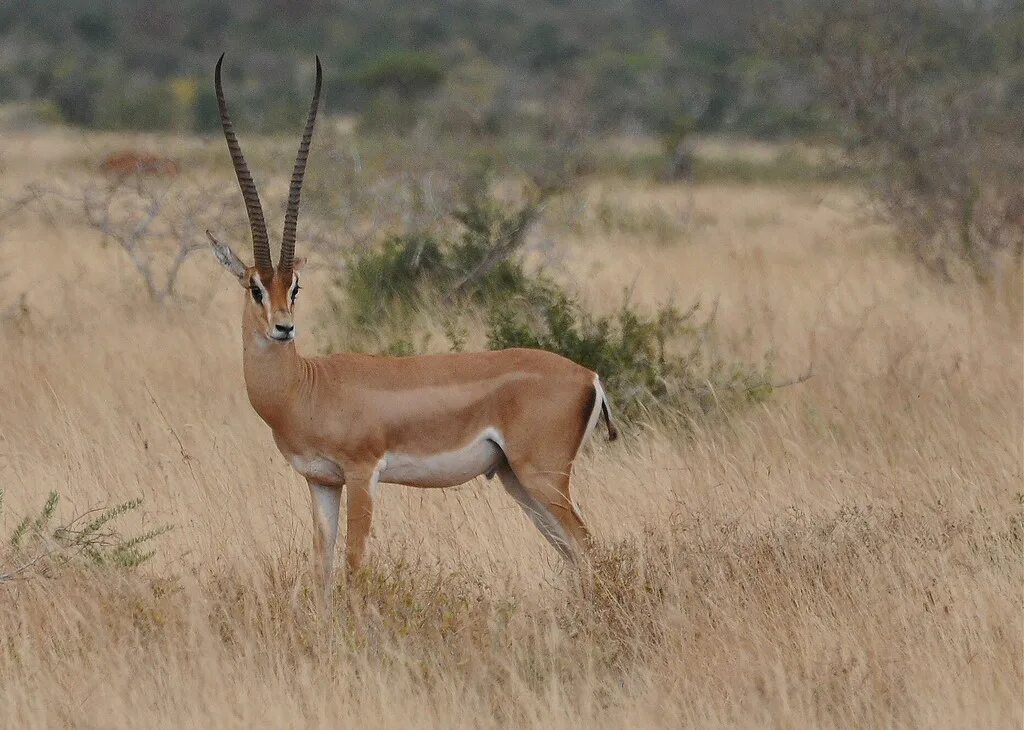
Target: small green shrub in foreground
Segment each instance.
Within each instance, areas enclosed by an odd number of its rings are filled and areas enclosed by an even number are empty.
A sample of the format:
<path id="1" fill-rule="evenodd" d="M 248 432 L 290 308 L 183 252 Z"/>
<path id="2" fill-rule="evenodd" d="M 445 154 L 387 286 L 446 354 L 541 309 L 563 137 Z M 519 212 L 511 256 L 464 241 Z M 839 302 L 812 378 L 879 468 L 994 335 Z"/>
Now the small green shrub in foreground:
<path id="1" fill-rule="evenodd" d="M 154 555 L 154 551 L 147 549 L 151 541 L 170 530 L 170 526 L 162 526 L 131 537 L 121 534 L 115 527 L 116 520 L 142 506 L 142 499 L 138 498 L 106 508 L 90 510 L 66 523 L 54 526 L 53 521 L 59 499 L 58 492 L 51 492 L 38 514 L 26 516 L 19 521 L 5 543 L 5 551 L 0 553 L 0 583 L 33 575 L 46 574 L 62 566 L 72 565 L 129 569 L 136 568 Z M 0 490 L 0 516 L 3 508 L 3 492 Z"/>

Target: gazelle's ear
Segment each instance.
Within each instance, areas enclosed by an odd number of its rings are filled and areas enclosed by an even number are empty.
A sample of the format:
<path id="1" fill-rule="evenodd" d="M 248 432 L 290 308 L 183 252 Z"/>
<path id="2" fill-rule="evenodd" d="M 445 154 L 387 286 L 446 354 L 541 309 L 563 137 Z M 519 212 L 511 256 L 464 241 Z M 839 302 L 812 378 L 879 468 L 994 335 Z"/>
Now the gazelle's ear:
<path id="1" fill-rule="evenodd" d="M 305 265 L 307 261 L 306 257 L 298 257 L 294 259 L 292 267 L 293 271 L 298 272 L 302 270 Z"/>
<path id="2" fill-rule="evenodd" d="M 247 282 L 242 281 L 248 268 L 240 259 L 229 246 L 218 241 L 208 229 L 206 233 L 211 243 L 214 254 L 220 263 L 237 278 L 242 282 L 243 286 L 248 286 Z"/>

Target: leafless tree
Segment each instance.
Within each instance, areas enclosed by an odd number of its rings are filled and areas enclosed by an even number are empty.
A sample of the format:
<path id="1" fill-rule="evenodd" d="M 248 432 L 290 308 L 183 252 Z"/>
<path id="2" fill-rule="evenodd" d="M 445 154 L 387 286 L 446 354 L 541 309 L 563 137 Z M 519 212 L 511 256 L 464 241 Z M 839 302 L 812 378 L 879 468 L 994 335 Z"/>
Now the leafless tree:
<path id="1" fill-rule="evenodd" d="M 183 266 L 191 256 L 209 247 L 203 231 L 214 223 L 231 235 L 243 235 L 244 231 L 238 216 L 234 189 L 222 183 L 175 178 L 171 179 L 130 174 L 113 180 L 90 178 L 76 187 L 71 185 L 36 188 L 38 196 L 57 205 L 61 212 L 76 218 L 100 233 L 105 245 L 114 244 L 128 257 L 150 297 L 160 304 L 175 295 L 177 282 Z"/>
<path id="2" fill-rule="evenodd" d="M 1001 27 L 1013 27 L 1013 3 L 956 4 L 927 0 L 856 0 L 846 3 L 808 0 L 791 4 L 765 34 L 785 57 L 813 67 L 823 92 L 845 126 L 844 143 L 851 157 L 871 175 L 874 191 L 883 210 L 902 227 L 916 257 L 949 278 L 953 262 L 965 260 L 979 277 L 988 277 L 1006 255 L 1019 261 L 1024 251 L 1024 217 L 1019 212 L 1020 182 L 1024 173 L 1024 126 L 1010 71 L 1012 60 L 998 56 L 986 62 L 948 60 L 983 35 L 997 40 Z M 940 54 L 936 38 L 947 44 Z"/>

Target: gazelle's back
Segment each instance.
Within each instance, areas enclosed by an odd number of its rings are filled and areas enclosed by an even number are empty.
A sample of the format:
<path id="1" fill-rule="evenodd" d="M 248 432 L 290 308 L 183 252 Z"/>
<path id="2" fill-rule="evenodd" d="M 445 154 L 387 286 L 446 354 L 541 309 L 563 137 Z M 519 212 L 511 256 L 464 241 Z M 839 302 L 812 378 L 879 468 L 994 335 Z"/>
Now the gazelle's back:
<path id="1" fill-rule="evenodd" d="M 575 429 L 589 418 L 595 399 L 596 374 L 562 357 L 545 351 L 523 350 L 399 357 L 338 354 L 311 360 L 316 382 L 325 386 L 314 390 L 308 407 L 318 411 L 312 419 L 321 424 L 328 420 L 339 443 L 350 443 L 353 427 L 366 434 L 359 448 L 382 452 L 397 449 L 411 453 L 427 454 L 459 448 L 488 428 L 498 431 L 505 443 L 535 438 L 546 428 Z"/>

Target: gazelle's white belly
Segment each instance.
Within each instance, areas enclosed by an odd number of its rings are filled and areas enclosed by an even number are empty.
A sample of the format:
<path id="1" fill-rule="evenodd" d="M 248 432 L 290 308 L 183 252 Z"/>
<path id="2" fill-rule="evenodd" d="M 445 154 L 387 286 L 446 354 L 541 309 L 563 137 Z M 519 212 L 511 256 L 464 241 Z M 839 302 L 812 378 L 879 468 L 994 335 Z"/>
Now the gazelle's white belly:
<path id="1" fill-rule="evenodd" d="M 405 454 L 400 452 L 387 452 L 381 462 L 378 477 L 378 481 L 417 487 L 447 487 L 462 484 L 480 475 L 492 475 L 506 459 L 499 444 L 503 443 L 500 435 L 494 428 L 488 428 L 466 446 L 453 450 L 424 455 Z"/>

